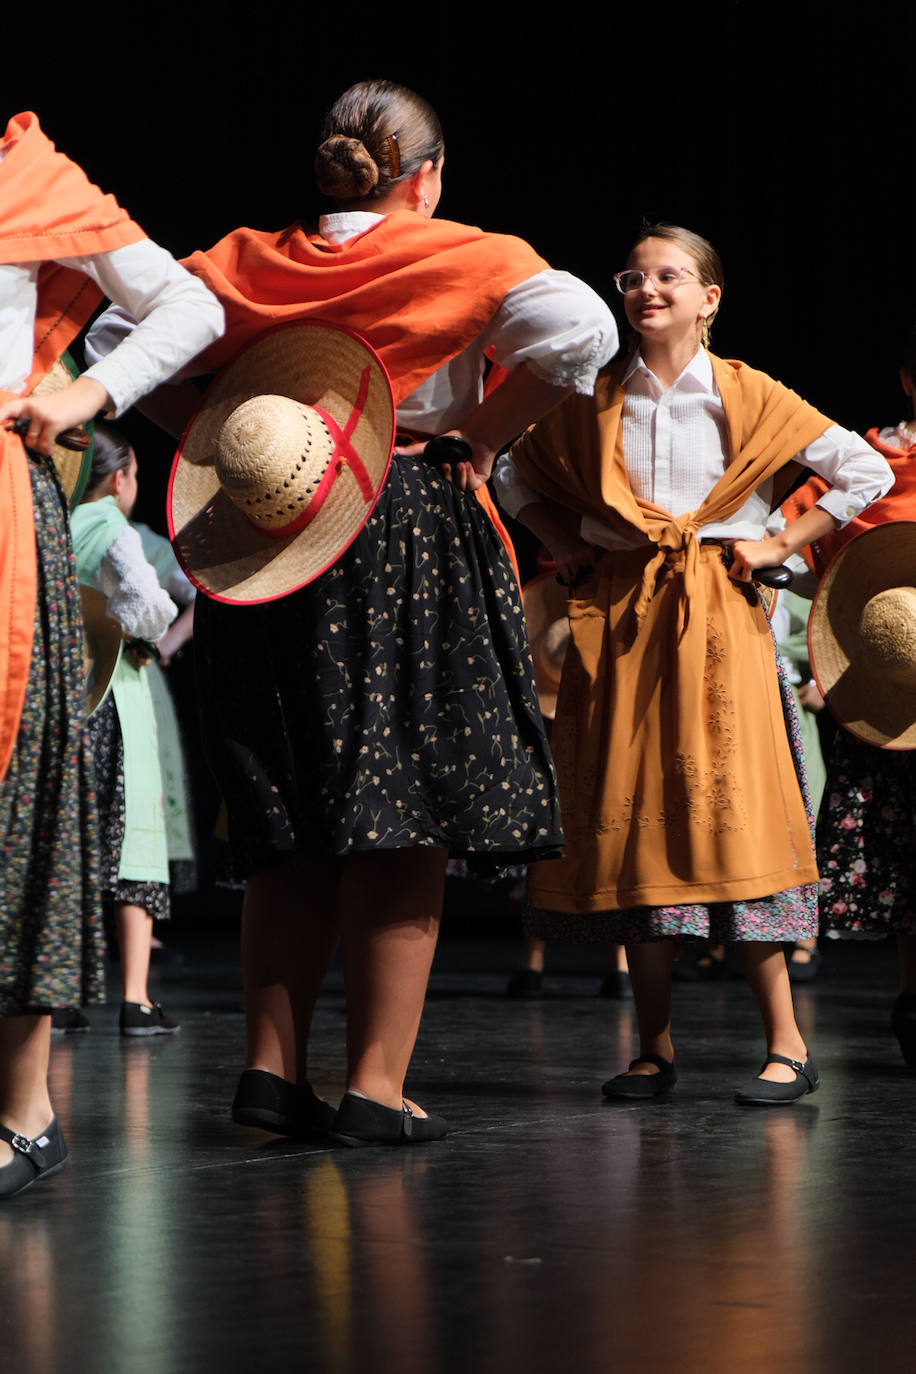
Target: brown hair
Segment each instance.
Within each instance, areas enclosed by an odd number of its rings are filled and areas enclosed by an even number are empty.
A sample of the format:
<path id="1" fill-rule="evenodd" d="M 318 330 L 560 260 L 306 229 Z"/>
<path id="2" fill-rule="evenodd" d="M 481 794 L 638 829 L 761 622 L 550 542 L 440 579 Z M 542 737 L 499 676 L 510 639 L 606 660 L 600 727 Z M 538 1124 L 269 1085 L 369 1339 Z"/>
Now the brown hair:
<path id="1" fill-rule="evenodd" d="M 356 84 L 341 95 L 325 116 L 315 163 L 316 183 L 322 194 L 344 203 L 363 199 L 378 200 L 388 193 L 395 184 L 412 176 L 427 160 L 437 163 L 442 156 L 444 144 L 440 123 L 431 105 L 407 88 L 389 81 L 375 80 Z"/>
<path id="2" fill-rule="evenodd" d="M 128 471 L 132 452 L 132 446 L 126 437 L 112 426 L 96 421 L 93 427 L 93 442 L 90 474 L 82 500 L 86 502 L 92 499 L 107 477 L 118 471 Z"/>
<path id="3" fill-rule="evenodd" d="M 647 239 L 656 238 L 674 243 L 692 258 L 696 266 L 702 285 L 717 285 L 724 290 L 724 275 L 719 255 L 710 243 L 698 234 L 680 226 L 665 223 L 645 224 L 631 247 L 635 248 Z M 718 311 L 718 305 L 706 319 L 707 327 L 711 325 Z"/>

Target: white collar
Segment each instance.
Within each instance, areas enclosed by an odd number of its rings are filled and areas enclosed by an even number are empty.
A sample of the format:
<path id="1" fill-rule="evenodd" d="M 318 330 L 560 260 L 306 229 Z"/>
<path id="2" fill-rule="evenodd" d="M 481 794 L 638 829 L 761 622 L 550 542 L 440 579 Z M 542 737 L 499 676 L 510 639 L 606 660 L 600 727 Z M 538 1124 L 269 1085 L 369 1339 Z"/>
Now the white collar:
<path id="1" fill-rule="evenodd" d="M 386 217 L 383 215 L 366 211 L 348 211 L 322 215 L 319 220 L 319 232 L 323 238 L 334 243 L 341 243 L 364 233 Z"/>
<path id="2" fill-rule="evenodd" d="M 696 384 L 689 389 L 701 389 L 707 391 L 715 391 L 712 369 L 707 350 L 700 345 L 697 352 L 672 385 L 677 386 L 687 379 Z M 644 375 L 657 379 L 645 363 L 638 351 L 631 360 L 621 380 L 624 387 L 637 371 L 642 371 Z"/>

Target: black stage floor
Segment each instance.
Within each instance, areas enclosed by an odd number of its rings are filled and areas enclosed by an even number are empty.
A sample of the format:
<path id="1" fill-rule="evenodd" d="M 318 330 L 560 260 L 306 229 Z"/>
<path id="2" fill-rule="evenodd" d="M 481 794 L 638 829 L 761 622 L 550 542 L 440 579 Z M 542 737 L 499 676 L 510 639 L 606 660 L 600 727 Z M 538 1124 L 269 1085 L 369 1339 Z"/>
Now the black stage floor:
<path id="1" fill-rule="evenodd" d="M 681 1080 L 670 1102 L 611 1106 L 600 1099 L 600 1082 L 626 1064 L 634 1048 L 631 1004 L 598 1001 L 602 953 L 557 950 L 544 1002 L 517 1004 L 502 997 L 513 941 L 452 934 L 441 945 L 409 1089 L 453 1125 L 447 1141 L 411 1150 L 352 1150 L 296 1145 L 233 1126 L 226 1116 L 240 1062 L 243 1025 L 231 936 L 185 938 L 185 966 L 158 976 L 157 996 L 183 1019 L 180 1035 L 151 1042 L 121 1042 L 114 1007 L 92 1011 L 93 1032 L 54 1043 L 51 1088 L 74 1155 L 69 1170 L 0 1208 L 0 1346 L 3 1368 L 21 1374 L 180 1374 L 205 1370 L 410 1371 L 647 1371 L 805 1374 L 916 1371 L 914 1143 L 916 1076 L 905 1071 L 886 1023 L 895 982 L 891 947 L 827 948 L 820 980 L 797 996 L 801 1019 L 822 1073 L 823 1090 L 793 1107 L 769 1111 L 737 1108 L 730 1094 L 762 1058 L 755 1011 L 742 981 L 676 987 Z M 339 980 L 332 975 L 317 1017 L 313 1079 L 334 1100 L 341 1090 L 344 1007 Z"/>

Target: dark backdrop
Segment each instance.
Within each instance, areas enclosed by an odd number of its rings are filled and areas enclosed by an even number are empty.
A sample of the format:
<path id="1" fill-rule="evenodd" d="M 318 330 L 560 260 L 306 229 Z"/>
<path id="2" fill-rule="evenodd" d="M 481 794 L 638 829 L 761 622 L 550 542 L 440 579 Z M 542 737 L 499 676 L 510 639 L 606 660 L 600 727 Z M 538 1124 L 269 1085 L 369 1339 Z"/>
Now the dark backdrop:
<path id="1" fill-rule="evenodd" d="M 631 237 L 644 216 L 681 222 L 712 239 L 725 261 L 726 291 L 713 346 L 779 376 L 836 419 L 856 428 L 897 421 L 905 411 L 895 372 L 901 334 L 916 314 L 914 282 L 914 4 L 859 5 L 855 19 L 843 19 L 830 4 L 769 5 L 743 2 L 700 7 L 606 6 L 600 11 L 552 7 L 548 26 L 524 8 L 332 6 L 245 10 L 243 28 L 214 9 L 177 27 L 138 8 L 139 40 L 90 31 L 87 16 L 24 47 L 20 64 L 8 62 L 2 88 L 8 111 L 34 107 L 50 135 L 157 238 L 178 254 L 207 246 L 239 223 L 275 229 L 312 210 L 311 161 L 320 114 L 341 88 L 367 75 L 385 75 L 415 87 L 436 105 L 445 127 L 447 165 L 441 215 L 526 236 L 552 263 L 580 274 L 609 299 Z M 143 516 L 158 524 L 158 486 L 147 460 Z"/>

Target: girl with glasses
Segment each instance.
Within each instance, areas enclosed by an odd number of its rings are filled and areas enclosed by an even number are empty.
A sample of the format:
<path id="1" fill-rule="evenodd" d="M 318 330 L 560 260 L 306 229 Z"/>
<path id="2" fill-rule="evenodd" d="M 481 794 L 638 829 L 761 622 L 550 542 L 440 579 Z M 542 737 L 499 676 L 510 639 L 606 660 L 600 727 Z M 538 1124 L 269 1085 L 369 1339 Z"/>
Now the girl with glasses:
<path id="1" fill-rule="evenodd" d="M 571 397 L 518 441 L 499 476 L 504 504 L 547 544 L 570 587 L 571 644 L 562 677 L 552 742 L 559 775 L 567 848 L 563 860 L 534 874 L 529 929 L 546 938 L 618 939 L 627 949 L 640 1036 L 639 1057 L 602 1088 L 608 1099 L 644 1099 L 669 1092 L 677 1080 L 670 1020 L 670 982 L 676 939 L 689 936 L 736 943 L 764 1024 L 767 1057 L 760 1073 L 737 1092 L 738 1102 L 770 1105 L 793 1101 L 818 1087 L 818 1073 L 795 1019 L 782 943 L 817 933 L 817 877 L 796 724 L 754 576 L 860 512 L 891 483 L 887 466 L 861 438 L 841 429 L 779 383 L 745 365 L 716 358 L 705 346 L 724 291 L 721 264 L 710 243 L 683 228 L 659 224 L 643 230 L 618 281 L 634 343 L 599 379 L 594 399 Z M 764 539 L 766 518 L 800 463 L 822 473 L 832 490 L 777 538 Z"/>

